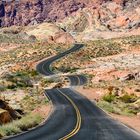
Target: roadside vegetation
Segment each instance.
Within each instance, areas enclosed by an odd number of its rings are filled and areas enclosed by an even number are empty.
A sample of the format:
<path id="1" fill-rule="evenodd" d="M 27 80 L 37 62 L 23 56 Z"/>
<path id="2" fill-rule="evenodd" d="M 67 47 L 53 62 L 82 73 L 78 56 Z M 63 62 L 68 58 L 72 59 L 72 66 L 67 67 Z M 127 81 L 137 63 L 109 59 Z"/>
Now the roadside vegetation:
<path id="1" fill-rule="evenodd" d="M 13 72 L 7 73 L 2 76 L 0 82 L 0 90 L 1 96 L 0 94 L 0 99 L 6 101 L 7 106 L 12 107 L 12 111 L 16 112 L 18 116 L 18 118 L 13 118 L 11 121 L 11 116 L 9 122 L 0 126 L 0 136 L 3 137 L 12 135 L 20 133 L 36 126 L 42 122 L 44 118 L 45 119 L 43 114 L 40 114 L 39 109 L 43 106 L 47 106 L 49 102 L 48 98 L 44 95 L 44 88 L 48 87 L 52 82 L 53 84 L 53 80 L 48 80 L 39 75 L 37 71 L 33 69 L 23 69 L 25 70 L 20 70 Z M 6 115 L 5 118 L 7 118 Z"/>
<path id="2" fill-rule="evenodd" d="M 15 120 L 7 124 L 0 126 L 0 132 L 1 136 L 0 136 L 1 138 L 7 136 L 14 135 L 28 130 L 40 124 L 43 120 L 43 118 L 38 114 L 29 114 L 24 116 L 19 120 Z"/>
<path id="3" fill-rule="evenodd" d="M 7 101 L 7 105 L 13 108 L 16 113 L 19 117 L 7 123 L 0 126 L 0 137 L 10 136 L 13 135 L 27 131 L 32 128 L 35 127 L 41 123 L 45 118 L 44 114 L 40 114 L 39 110 L 42 106 L 46 106 L 50 103 L 49 102 L 48 98 L 44 95 L 44 88 L 48 87 L 50 84 L 54 82 L 52 79 L 46 79 L 39 75 L 37 71 L 33 69 L 28 69 L 24 70 L 20 70 L 9 74 L 5 74 L 2 78 L 0 82 L 1 87 L 1 91 L 0 99 Z M 20 95 L 21 90 L 23 94 Z"/>
<path id="4" fill-rule="evenodd" d="M 136 115 L 140 112 L 140 108 L 139 107 L 136 103 L 139 99 L 140 101 L 140 98 L 135 95 L 134 94 L 130 95 L 127 93 L 122 93 L 122 95 L 118 96 L 120 95 L 114 95 L 113 93 L 109 93 L 105 95 L 104 95 L 101 100 L 97 102 L 97 105 L 102 108 L 106 111 L 112 113 L 118 114 L 121 115 L 125 115 L 129 116 Z"/>
<path id="5" fill-rule="evenodd" d="M 98 106 L 109 113 L 113 113 L 115 114 L 129 116 L 133 116 L 137 115 L 140 111 L 140 104 L 139 87 L 139 81 L 133 80 L 127 81 L 123 81 L 123 82 L 118 79 L 108 81 L 100 80 L 100 81 L 96 83 L 92 82 L 95 76 L 91 75 L 87 76 L 90 77 L 89 80 L 89 81 L 85 87 L 87 89 L 103 89 L 104 91 L 103 95 L 98 99 L 97 100 L 95 99 L 96 102 Z"/>
<path id="6" fill-rule="evenodd" d="M 55 83 L 59 79 L 46 79 L 37 72 L 35 68 L 38 62 L 43 59 L 57 54 L 71 47 L 70 45 L 58 44 L 48 44 L 46 41 L 42 42 L 38 41 L 34 36 L 29 36 L 20 33 L 20 28 L 15 29 L 15 31 L 13 27 L 11 30 L 7 28 L 2 30 L 0 34 L 0 49 L 6 47 L 7 47 L 6 51 L 0 50 L 0 100 L 7 105 L 8 109 L 4 107 L 0 113 L 6 112 L 8 116 L 4 116 L 4 118 L 0 117 L 1 122 L 0 129 L 0 138 L 20 133 L 28 130 L 36 126 L 42 122 L 46 116 L 44 116 L 45 112 L 42 112 L 41 107 L 48 107 L 49 101 L 44 94 L 44 89 Z M 9 111 L 13 111 L 18 117 L 12 118 L 10 115 Z M 7 119 L 6 121 L 3 119 Z"/>

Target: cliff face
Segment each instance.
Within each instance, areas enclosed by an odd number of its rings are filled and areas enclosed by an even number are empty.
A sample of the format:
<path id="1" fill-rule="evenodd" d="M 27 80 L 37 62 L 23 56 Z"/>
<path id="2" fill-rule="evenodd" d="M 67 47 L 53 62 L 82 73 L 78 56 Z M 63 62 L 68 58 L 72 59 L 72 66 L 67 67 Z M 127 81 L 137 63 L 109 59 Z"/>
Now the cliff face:
<path id="1" fill-rule="evenodd" d="M 54 21 L 65 18 L 67 16 L 81 8 L 88 7 L 94 8 L 101 4 L 111 0 L 18 0 L 20 1 L 15 0 L 7 1 L 5 0 L 4 2 L 0 2 L 0 25 L 1 27 L 5 26 L 18 25 L 24 25 L 40 23 L 44 21 Z M 112 0 L 119 4 L 124 4 L 125 0 Z"/>
<path id="2" fill-rule="evenodd" d="M 110 2 L 114 2 L 124 8 L 125 7 L 138 5 L 140 3 L 139 0 L 6 0 L 2 2 L 0 2 L 0 27 L 15 25 L 26 25 L 31 24 L 31 25 L 45 21 L 57 21 L 66 17 L 70 15 L 80 9 L 87 8 L 94 9 L 98 9 L 102 6 L 101 5 L 106 3 L 107 4 Z"/>
<path id="3" fill-rule="evenodd" d="M 82 8 L 85 6 L 84 2 L 79 2 L 76 0 L 46 0 L 20 0 L 19 2 L 15 1 L 11 2 L 1 2 L 0 5 L 0 26 L 4 26 L 19 25 L 25 25 L 39 23 L 45 21 L 43 20 L 51 21 L 55 21 L 59 19 L 61 19 L 67 16 L 73 12 L 79 10 L 77 9 Z"/>

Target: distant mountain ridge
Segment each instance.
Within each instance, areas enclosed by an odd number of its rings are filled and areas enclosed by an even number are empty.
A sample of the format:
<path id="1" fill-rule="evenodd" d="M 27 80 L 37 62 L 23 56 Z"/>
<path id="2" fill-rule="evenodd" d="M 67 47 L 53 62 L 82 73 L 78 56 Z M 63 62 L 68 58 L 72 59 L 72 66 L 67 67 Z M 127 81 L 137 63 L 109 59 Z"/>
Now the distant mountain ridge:
<path id="1" fill-rule="evenodd" d="M 53 22 L 58 20 L 63 19 L 68 16 L 80 9 L 87 8 L 85 7 L 90 7 L 91 9 L 96 8 L 103 3 L 110 1 L 110 0 L 18 0 L 4 0 L 0 2 L 0 27 L 15 25 L 24 25 L 40 23 L 44 21 L 53 21 Z M 111 1 L 115 1 L 117 4 L 121 4 L 125 5 L 125 1 L 127 0 L 113 0 Z M 131 1 L 133 0 L 128 0 Z"/>

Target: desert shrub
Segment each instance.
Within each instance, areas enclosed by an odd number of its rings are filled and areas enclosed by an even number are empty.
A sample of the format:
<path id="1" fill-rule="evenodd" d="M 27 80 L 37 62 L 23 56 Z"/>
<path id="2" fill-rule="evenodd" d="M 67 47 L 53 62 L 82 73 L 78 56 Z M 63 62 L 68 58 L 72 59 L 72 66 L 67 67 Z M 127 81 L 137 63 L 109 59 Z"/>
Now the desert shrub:
<path id="1" fill-rule="evenodd" d="M 4 85 L 7 89 L 11 89 L 22 88 L 31 87 L 33 86 L 31 80 L 33 75 L 34 77 L 36 74 L 36 72 L 32 71 L 31 72 L 31 73 L 26 72 L 22 71 L 24 72 L 20 71 L 15 72 L 17 73 L 9 74 L 6 75 L 2 78 L 5 80 L 5 84 Z"/>
<path id="2" fill-rule="evenodd" d="M 0 134 L 3 136 L 7 136 L 16 134 L 21 132 L 20 127 L 19 129 L 16 125 L 15 127 L 12 123 L 10 124 L 4 125 L 0 127 Z"/>
<path id="3" fill-rule="evenodd" d="M 5 88 L 10 89 L 16 89 L 18 87 L 16 85 L 12 84 L 13 85 L 9 85 Z"/>
<path id="4" fill-rule="evenodd" d="M 111 94 L 108 94 L 103 96 L 103 100 L 109 102 L 110 104 L 113 100 L 114 102 L 115 96 Z"/>
<path id="5" fill-rule="evenodd" d="M 22 118 L 21 120 L 13 122 L 13 124 L 19 128 L 23 131 L 25 131 L 29 129 L 30 128 L 34 127 L 40 123 L 42 119 L 41 116 L 37 115 L 33 115 L 31 114 L 29 115 L 28 115 Z"/>
<path id="6" fill-rule="evenodd" d="M 19 120 L 14 120 L 13 122 L 0 126 L 0 133 L 3 137 L 6 136 L 13 135 L 19 133 L 23 131 L 25 131 L 33 127 L 34 127 L 40 123 L 41 123 L 42 119 L 43 118 L 39 115 L 35 114 L 29 114 L 25 116 Z"/>
<path id="7" fill-rule="evenodd" d="M 108 112 L 115 113 L 114 108 L 110 105 L 111 104 L 105 101 L 101 101 L 96 104 L 103 109 Z"/>
<path id="8" fill-rule="evenodd" d="M 23 27 L 12 27 L 8 28 L 3 28 L 2 31 L 4 34 L 17 34 L 21 32 L 22 28 Z"/>
<path id="9" fill-rule="evenodd" d="M 66 73 L 68 72 L 72 73 L 77 72 L 75 71 L 79 68 L 73 67 L 74 68 L 61 66 L 59 69 L 59 71 Z"/>
<path id="10" fill-rule="evenodd" d="M 35 70 L 31 70 L 30 73 L 31 76 L 33 77 L 38 75 L 39 73 Z"/>
<path id="11" fill-rule="evenodd" d="M 130 105 L 128 105 L 128 106 L 123 108 L 122 111 L 123 114 L 126 115 L 136 115 L 139 111 L 140 110 Z"/>
<path id="12" fill-rule="evenodd" d="M 4 30 L 3 33 L 6 34 L 18 34 L 20 32 L 17 30 Z"/>
<path id="13" fill-rule="evenodd" d="M 5 91 L 5 87 L 4 86 L 0 86 L 0 92 L 1 92 Z"/>
<path id="14" fill-rule="evenodd" d="M 123 38 L 122 39 L 124 44 L 129 44 L 135 46 L 135 45 L 139 45 L 140 43 L 140 36 L 138 34 L 137 36 L 133 35 L 135 36 L 131 36 Z"/>
<path id="15" fill-rule="evenodd" d="M 133 95 L 124 94 L 124 95 L 120 97 L 120 100 L 125 103 L 132 103 L 136 101 L 136 97 L 137 96 Z"/>

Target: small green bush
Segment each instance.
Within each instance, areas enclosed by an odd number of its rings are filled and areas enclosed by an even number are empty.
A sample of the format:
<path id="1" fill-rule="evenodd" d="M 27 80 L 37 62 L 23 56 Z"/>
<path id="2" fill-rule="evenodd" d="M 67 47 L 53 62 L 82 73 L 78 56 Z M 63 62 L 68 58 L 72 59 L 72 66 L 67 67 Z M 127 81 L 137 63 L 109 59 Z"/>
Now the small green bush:
<path id="1" fill-rule="evenodd" d="M 126 114 L 131 115 L 136 115 L 138 112 L 137 111 L 130 108 L 125 108 L 123 112 Z"/>
<path id="2" fill-rule="evenodd" d="M 103 100 L 109 102 L 110 104 L 113 100 L 114 102 L 115 96 L 111 94 L 106 94 L 108 95 L 103 96 Z"/>
<path id="3" fill-rule="evenodd" d="M 130 95 L 126 94 L 121 97 L 120 98 L 121 101 L 125 103 L 132 103 L 136 101 L 136 96 L 134 95 Z"/>

